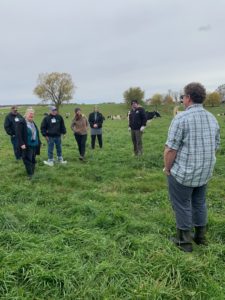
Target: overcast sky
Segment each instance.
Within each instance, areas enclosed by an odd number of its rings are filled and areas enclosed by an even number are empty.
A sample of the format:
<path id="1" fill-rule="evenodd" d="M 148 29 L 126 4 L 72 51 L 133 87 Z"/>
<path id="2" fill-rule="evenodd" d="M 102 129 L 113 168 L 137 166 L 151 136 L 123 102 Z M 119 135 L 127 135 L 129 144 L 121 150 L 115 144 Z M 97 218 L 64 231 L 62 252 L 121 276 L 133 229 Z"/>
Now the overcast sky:
<path id="1" fill-rule="evenodd" d="M 131 87 L 139 87 L 145 91 L 145 99 L 157 92 L 166 94 L 168 90 L 180 91 L 184 85 L 192 81 L 198 81 L 204 84 L 208 90 L 212 91 L 225 82 L 225 40 L 224 36 L 225 20 L 225 0 L 219 0 L 77 0 L 0 0 L 0 104 L 27 103 L 37 103 L 41 101 L 33 93 L 39 73 L 64 72 L 70 73 L 77 88 L 75 93 L 73 102 L 82 103 L 123 102 L 123 91 Z"/>

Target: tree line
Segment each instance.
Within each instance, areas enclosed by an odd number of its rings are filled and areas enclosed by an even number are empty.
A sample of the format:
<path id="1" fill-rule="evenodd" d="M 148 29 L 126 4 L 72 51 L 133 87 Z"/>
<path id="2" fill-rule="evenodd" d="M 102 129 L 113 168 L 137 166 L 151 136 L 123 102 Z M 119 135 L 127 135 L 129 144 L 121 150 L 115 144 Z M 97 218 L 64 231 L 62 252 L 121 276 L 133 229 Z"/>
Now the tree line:
<path id="1" fill-rule="evenodd" d="M 40 98 L 43 103 L 51 102 L 53 104 L 58 108 L 64 103 L 68 103 L 73 97 L 76 87 L 73 82 L 70 74 L 57 72 L 53 72 L 51 73 L 41 73 L 38 77 L 37 85 L 34 90 L 34 94 Z M 171 105 L 180 102 L 179 97 L 181 93 L 175 92 L 169 90 L 167 95 L 163 95 L 159 93 L 154 94 L 151 98 L 145 100 L 145 92 L 139 87 L 131 87 L 123 93 L 124 101 L 129 107 L 132 100 L 137 100 L 141 105 L 150 104 L 156 106 L 156 107 L 163 104 Z M 206 99 L 204 103 L 205 106 L 219 106 L 220 104 L 225 102 L 225 84 L 218 87 L 217 90 L 211 93 L 208 93 Z"/>

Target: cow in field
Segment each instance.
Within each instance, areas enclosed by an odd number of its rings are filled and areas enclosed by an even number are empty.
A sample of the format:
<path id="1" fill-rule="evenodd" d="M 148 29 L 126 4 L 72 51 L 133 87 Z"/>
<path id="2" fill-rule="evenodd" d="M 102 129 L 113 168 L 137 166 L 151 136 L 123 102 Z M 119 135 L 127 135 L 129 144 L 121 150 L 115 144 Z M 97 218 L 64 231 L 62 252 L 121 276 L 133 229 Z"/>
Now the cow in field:
<path id="1" fill-rule="evenodd" d="M 225 113 L 221 113 L 217 114 L 217 116 L 224 116 L 225 114 Z"/>
<path id="2" fill-rule="evenodd" d="M 70 112 L 67 112 L 65 115 L 66 118 L 69 118 L 70 116 Z"/>
<path id="3" fill-rule="evenodd" d="M 158 113 L 160 112 L 155 111 L 151 112 L 147 111 L 145 111 L 146 115 L 147 122 L 148 120 L 152 120 L 154 118 L 160 117 L 162 116 Z"/>
<path id="4" fill-rule="evenodd" d="M 115 120 L 121 120 L 122 118 L 122 116 L 120 115 L 110 115 L 106 118 L 108 119 Z"/>

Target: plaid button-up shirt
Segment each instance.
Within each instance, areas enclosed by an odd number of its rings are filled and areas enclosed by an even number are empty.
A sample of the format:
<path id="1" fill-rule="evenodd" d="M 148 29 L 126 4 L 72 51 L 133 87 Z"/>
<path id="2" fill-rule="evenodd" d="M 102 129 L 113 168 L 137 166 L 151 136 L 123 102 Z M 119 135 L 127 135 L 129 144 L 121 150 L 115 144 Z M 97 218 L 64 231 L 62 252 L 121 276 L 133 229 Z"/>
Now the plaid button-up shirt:
<path id="1" fill-rule="evenodd" d="M 173 165 L 170 171 L 171 175 L 174 176 L 177 181 L 183 185 L 193 187 L 197 187 L 206 184 L 212 175 L 213 170 L 216 160 L 215 151 L 219 147 L 220 139 L 220 131 L 218 123 L 216 119 L 212 114 L 205 110 L 201 104 L 193 104 L 187 108 L 184 112 L 178 113 L 171 123 L 166 144 L 171 149 L 177 150 L 177 154 Z"/>

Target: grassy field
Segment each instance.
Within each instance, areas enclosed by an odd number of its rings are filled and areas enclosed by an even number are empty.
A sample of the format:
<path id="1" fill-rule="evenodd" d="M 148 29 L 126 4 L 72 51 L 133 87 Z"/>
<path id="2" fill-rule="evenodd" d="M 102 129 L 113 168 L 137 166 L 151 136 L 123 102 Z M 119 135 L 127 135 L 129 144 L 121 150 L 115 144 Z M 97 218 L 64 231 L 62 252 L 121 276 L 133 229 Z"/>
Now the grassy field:
<path id="1" fill-rule="evenodd" d="M 217 117 L 221 127 L 221 147 L 217 156 L 217 162 L 213 178 L 208 185 L 209 228 L 208 235 L 209 247 L 194 246 L 194 252 L 190 254 L 183 253 L 170 243 L 169 237 L 175 233 L 175 222 L 168 198 L 166 180 L 163 174 L 163 151 L 169 125 L 171 121 L 173 108 L 163 106 L 160 110 L 162 117 L 154 120 L 148 125 L 143 136 L 144 154 L 140 159 L 133 157 L 131 141 L 126 119 L 119 121 L 106 120 L 104 124 L 103 140 L 104 149 L 90 150 L 90 134 L 87 145 L 87 162 L 83 163 L 78 160 L 78 151 L 70 126 L 71 119 L 65 119 L 68 133 L 63 141 L 63 157 L 68 161 L 68 165 L 56 165 L 52 168 L 44 165 L 43 160 L 47 158 L 47 147 L 44 140 L 33 181 L 28 181 L 22 162 L 15 163 L 10 142 L 3 129 L 4 115 L 0 115 L 0 206 L 0 299 L 136 299 L 225 299 L 225 144 L 225 117 Z M 105 105 L 99 105 L 105 116 L 112 114 L 121 114 L 125 116 L 127 111 L 124 105 Z M 36 107 L 36 122 L 39 127 L 46 107 Z M 74 105 L 65 105 L 61 111 L 62 115 L 74 109 Z M 81 106 L 85 115 L 92 111 L 92 105 Z M 212 108 L 212 113 L 216 115 L 223 108 Z M 20 110 L 23 114 L 25 110 L 23 106 Z M 7 111 L 1 108 L 0 112 Z"/>

